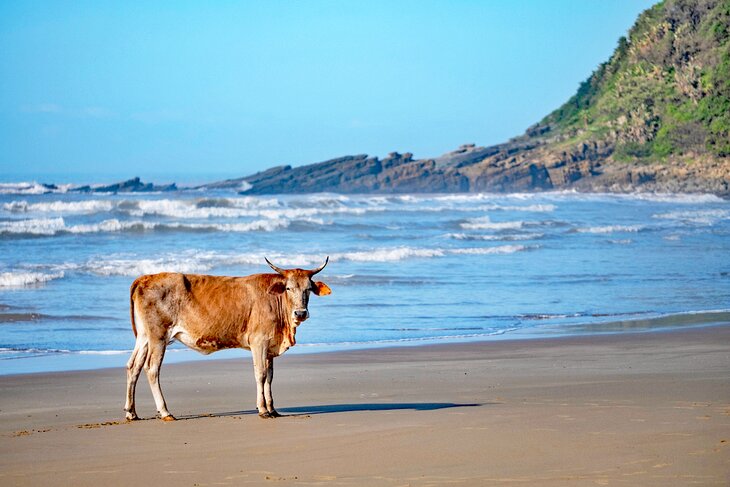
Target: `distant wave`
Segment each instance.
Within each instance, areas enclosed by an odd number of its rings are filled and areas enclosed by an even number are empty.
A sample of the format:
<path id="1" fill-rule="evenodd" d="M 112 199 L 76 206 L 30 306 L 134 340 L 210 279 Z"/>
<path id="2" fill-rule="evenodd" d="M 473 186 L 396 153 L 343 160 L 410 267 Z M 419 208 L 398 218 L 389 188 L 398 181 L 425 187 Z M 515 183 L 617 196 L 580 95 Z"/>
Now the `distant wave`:
<path id="1" fill-rule="evenodd" d="M 371 205 L 364 207 L 324 204 L 316 204 L 311 200 L 306 200 L 307 204 L 287 206 L 274 198 L 259 198 L 247 197 L 243 198 L 162 199 L 114 200 L 58 201 L 33 203 L 23 200 L 4 203 L 2 207 L 4 211 L 13 214 L 51 214 L 59 216 L 69 215 L 106 213 L 113 212 L 134 217 L 144 217 L 153 216 L 180 219 L 243 218 L 261 218 L 274 219 L 287 218 L 292 219 L 331 215 L 361 215 L 371 212 L 385 211 L 385 208 Z"/>
<path id="2" fill-rule="evenodd" d="M 483 217 L 473 218 L 459 225 L 464 229 L 471 230 L 515 230 L 522 229 L 526 224 L 526 222 L 522 221 L 493 222 L 488 215 Z"/>
<path id="3" fill-rule="evenodd" d="M 266 256 L 280 265 L 288 267 L 303 267 L 321 264 L 322 254 L 316 254 L 269 252 L 254 252 L 243 254 L 222 253 L 211 251 L 187 251 L 176 254 L 170 254 L 156 258 L 114 257 L 97 257 L 86 262 L 36 265 L 31 269 L 16 270 L 7 274 L 7 282 L 20 287 L 34 284 L 38 284 L 62 277 L 68 273 L 84 273 L 105 276 L 122 276 L 135 277 L 140 275 L 165 272 L 204 273 L 223 266 L 261 266 Z M 417 258 L 440 258 L 452 255 L 491 255 L 510 254 L 539 248 L 539 246 L 509 245 L 468 248 L 426 248 L 408 247 L 376 248 L 364 251 L 351 251 L 330 254 L 330 261 L 373 262 L 394 262 Z"/>
<path id="4" fill-rule="evenodd" d="M 441 210 L 439 209 L 459 210 L 465 208 L 464 204 L 470 204 L 488 202 L 491 204 L 477 206 L 467 205 L 468 210 L 489 211 L 512 211 L 535 212 L 551 212 L 555 210 L 556 206 L 552 204 L 508 205 L 499 204 L 495 202 L 509 197 L 509 194 L 478 193 L 471 194 L 417 195 L 419 194 L 387 196 L 364 196 L 359 198 L 378 204 L 396 203 L 401 204 L 441 204 L 430 209 Z M 418 210 L 429 211 L 429 206 L 418 206 Z"/>
<path id="5" fill-rule="evenodd" d="M 519 206 L 491 205 L 477 207 L 477 210 L 482 211 L 500 211 L 523 212 L 551 212 L 555 210 L 556 206 L 552 204 L 531 204 L 533 205 Z"/>
<path id="6" fill-rule="evenodd" d="M 633 200 L 692 204 L 697 203 L 705 203 L 722 202 L 726 201 L 715 195 L 707 193 L 656 193 L 644 192 L 622 193 L 581 192 L 573 189 L 551 191 L 523 193 L 466 193 L 435 195 L 409 195 L 386 197 L 393 200 L 400 199 L 404 201 L 444 201 L 467 202 L 517 200 L 515 201 L 547 200 L 556 202 L 574 200 L 596 201 L 613 200 Z"/>
<path id="7" fill-rule="evenodd" d="M 302 218 L 294 220 L 279 218 L 263 219 L 239 223 L 191 223 L 169 222 L 151 222 L 138 220 L 122 221 L 115 219 L 104 220 L 100 223 L 67 225 L 63 217 L 49 218 L 0 221 L 0 236 L 8 237 L 41 236 L 51 236 L 69 234 L 83 234 L 113 232 L 172 231 L 209 232 L 219 231 L 228 232 L 272 231 L 285 228 L 296 222 L 320 225 L 326 224 L 322 219 Z"/>
<path id="8" fill-rule="evenodd" d="M 97 200 L 75 201 L 58 201 L 33 203 L 23 200 L 3 204 L 3 210 L 13 213 L 53 213 L 76 214 L 91 214 L 101 212 L 109 212 L 115 207 L 115 203 L 109 200 Z"/>
<path id="9" fill-rule="evenodd" d="M 723 203 L 725 200 L 713 194 L 700 193 L 696 194 L 672 193 L 631 193 L 629 194 L 622 194 L 612 195 L 619 199 L 628 199 L 649 201 L 690 204 L 701 203 Z"/>
<path id="10" fill-rule="evenodd" d="M 713 225 L 723 220 L 730 220 L 730 210 L 720 209 L 706 209 L 702 210 L 673 211 L 671 212 L 656 214 L 652 216 L 658 219 L 673 220 L 691 224 L 709 226 Z"/>
<path id="11" fill-rule="evenodd" d="M 527 246 L 517 245 L 503 245 L 503 246 L 476 248 L 457 248 L 453 249 L 445 248 L 421 248 L 403 247 L 375 249 L 366 251 L 348 252 L 333 255 L 331 260 L 346 260 L 360 262 L 388 262 L 399 261 L 411 258 L 426 258 L 443 257 L 449 255 L 472 254 L 472 255 L 483 254 L 508 254 L 522 251 L 527 249 Z"/>
<path id="12" fill-rule="evenodd" d="M 136 207 L 124 208 L 131 216 L 161 216 L 186 219 L 230 218 L 252 217 L 274 219 L 286 218 L 290 219 L 339 214 L 365 214 L 365 212 L 383 210 L 379 208 L 353 208 L 344 206 L 330 207 L 294 207 L 272 208 L 267 206 L 261 207 L 254 203 L 249 199 L 231 199 L 222 206 L 201 206 L 192 200 L 143 200 L 136 202 Z"/>
<path id="13" fill-rule="evenodd" d="M 642 225 L 606 225 L 608 226 L 580 227 L 575 229 L 576 232 L 581 233 L 603 234 L 620 233 L 632 233 L 641 231 L 647 228 Z"/>
<path id="14" fill-rule="evenodd" d="M 559 191 L 553 191 L 529 193 L 490 194 L 494 198 L 503 198 L 521 200 L 528 200 L 537 199 L 553 201 L 567 201 L 571 200 L 596 201 L 610 201 L 631 200 L 661 202 L 681 204 L 712 203 L 720 203 L 726 201 L 715 195 L 707 193 L 655 193 L 645 192 L 623 193 L 581 192 L 575 190 L 561 190 Z"/>
<path id="15" fill-rule="evenodd" d="M 543 238 L 545 234 L 539 233 L 508 234 L 496 234 L 498 235 L 490 234 L 486 235 L 482 234 L 451 233 L 450 233 L 445 236 L 452 239 L 470 241 L 511 241 L 534 240 Z"/>
<path id="16" fill-rule="evenodd" d="M 572 189 L 532 193 L 470 193 L 448 194 L 423 194 L 384 196 L 380 195 L 347 196 L 334 193 L 320 193 L 296 196 L 299 201 L 303 199 L 324 204 L 339 200 L 340 204 L 347 202 L 360 202 L 380 204 L 377 202 L 409 203 L 418 202 L 435 203 L 468 202 L 526 201 L 537 199 L 552 201 L 579 200 L 597 201 L 606 200 L 636 200 L 677 203 L 682 204 L 723 202 L 723 199 L 712 194 L 662 193 L 637 192 L 631 193 L 608 193 L 582 192 Z M 79 187 L 75 184 L 44 184 L 33 181 L 11 183 L 0 183 L 0 194 L 15 195 L 33 195 L 53 193 L 67 193 Z M 501 208 L 497 204 L 493 209 L 511 211 L 553 211 L 555 205 L 547 204 L 539 204 L 512 208 L 508 205 Z M 181 187 L 178 194 L 194 194 L 202 191 Z M 250 184 L 243 182 L 242 186 L 231 190 L 236 192 L 250 188 Z M 251 200 L 261 200 L 266 198 L 250 196 Z M 93 188 L 99 188 L 102 184 L 89 184 Z M 164 193 L 144 193 L 147 195 Z M 218 192 L 225 192 L 225 190 L 214 190 Z M 137 194 L 123 192 L 119 194 Z"/>
<path id="17" fill-rule="evenodd" d="M 540 246 L 509 245 L 504 245 L 502 246 L 478 248 L 473 248 L 453 249 L 449 252 L 455 254 L 478 255 L 499 254 L 509 254 L 537 248 Z"/>
<path id="18" fill-rule="evenodd" d="M 57 185 L 52 185 L 42 184 L 35 182 L 20 182 L 18 183 L 0 183 L 0 194 L 19 195 L 32 195 L 52 193 L 65 193 L 74 186 L 69 184 Z"/>
<path id="19" fill-rule="evenodd" d="M 330 194 L 219 197 L 213 196 L 187 197 L 193 193 L 177 193 L 178 197 L 151 197 L 147 194 L 122 199 L 98 197 L 77 201 L 60 200 L 40 202 L 17 200 L 2 204 L 2 210 L 12 215 L 25 214 L 40 216 L 53 216 L 107 214 L 111 217 L 161 217 L 179 220 L 223 218 L 294 219 L 332 216 L 363 215 L 375 212 L 477 212 L 547 213 L 555 211 L 556 205 L 543 200 L 556 202 L 575 200 L 598 201 L 645 200 L 674 203 L 695 203 L 722 202 L 723 200 L 713 195 L 633 194 L 632 195 L 566 192 L 495 194 L 487 193 L 435 195 L 366 195 L 350 196 Z M 36 183 L 0 183 L 0 194 L 36 194 L 52 192 L 65 193 L 69 187 L 52 190 Z M 501 230 L 518 228 L 531 222 L 494 222 L 485 216 L 464 222 L 461 227 L 468 229 Z M 683 218 L 676 214 L 658 214 L 657 218 Z M 708 213 L 708 217 L 724 219 L 728 216 L 714 216 Z M 700 214 L 695 216 L 698 222 L 704 217 Z M 529 201 L 540 198 L 539 203 Z M 703 210 L 723 212 L 725 210 Z"/>
<path id="20" fill-rule="evenodd" d="M 283 199 L 272 197 L 241 197 L 231 198 L 217 197 L 167 199 L 95 199 L 80 201 L 66 201 L 32 202 L 21 200 L 4 203 L 1 209 L 12 214 L 51 214 L 57 216 L 115 212 L 135 217 L 155 216 L 182 219 L 236 218 L 246 217 L 293 218 L 333 215 L 362 215 L 373 212 L 396 211 L 419 212 L 463 211 L 547 212 L 554 211 L 555 205 L 550 204 L 512 205 L 491 204 L 475 206 L 463 204 L 472 200 L 478 202 L 486 199 L 477 197 L 469 198 L 462 196 L 425 197 L 403 196 L 384 197 L 380 196 L 367 197 L 363 196 L 350 198 L 342 196 L 318 195 L 306 195 Z"/>

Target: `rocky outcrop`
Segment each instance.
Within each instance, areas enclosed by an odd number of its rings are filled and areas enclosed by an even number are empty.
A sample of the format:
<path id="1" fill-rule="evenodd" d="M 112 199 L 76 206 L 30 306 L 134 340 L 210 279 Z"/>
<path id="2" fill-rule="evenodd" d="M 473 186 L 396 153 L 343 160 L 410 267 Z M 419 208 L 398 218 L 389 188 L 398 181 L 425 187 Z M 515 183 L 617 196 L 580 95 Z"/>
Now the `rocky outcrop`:
<path id="1" fill-rule="evenodd" d="M 156 185 L 152 183 L 142 183 L 139 177 L 135 177 L 135 178 L 105 186 L 82 186 L 71 189 L 71 191 L 79 192 L 106 193 L 131 192 L 156 192 L 175 191 L 179 189 L 175 183 L 165 185 Z"/>
<path id="2" fill-rule="evenodd" d="M 459 192 L 524 192 L 567 189 L 619 192 L 644 191 L 671 192 L 709 192 L 730 197 L 730 160 L 707 157 L 685 157 L 681 160 L 651 163 L 614 161 L 613 156 L 614 145 L 603 142 L 583 142 L 573 145 L 560 145 L 550 141 L 522 137 L 504 144 L 481 148 L 470 144 L 436 158 L 415 160 L 410 153 L 401 154 L 394 152 L 382 159 L 365 155 L 347 156 L 300 167 L 278 166 L 247 177 L 210 184 L 206 188 L 234 189 L 249 185 L 240 192 L 247 194 L 300 193 L 319 192 L 358 193 Z"/>
<path id="3" fill-rule="evenodd" d="M 468 184 L 457 172 L 438 166 L 434 160 L 414 160 L 412 154 L 394 152 L 382 159 L 363 155 L 347 156 L 301 167 L 281 166 L 258 173 L 242 179 L 253 186 L 245 194 L 288 193 L 327 192 L 355 193 L 384 192 L 464 191 L 468 190 Z"/>

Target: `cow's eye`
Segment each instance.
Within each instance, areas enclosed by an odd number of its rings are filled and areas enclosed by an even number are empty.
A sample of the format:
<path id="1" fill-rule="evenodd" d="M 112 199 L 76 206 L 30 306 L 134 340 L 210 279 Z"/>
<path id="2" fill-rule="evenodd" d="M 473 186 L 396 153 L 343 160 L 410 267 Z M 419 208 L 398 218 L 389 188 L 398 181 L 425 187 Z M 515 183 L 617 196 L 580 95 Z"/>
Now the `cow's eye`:
<path id="1" fill-rule="evenodd" d="M 287 292 L 288 291 L 292 291 L 292 288 L 290 287 L 286 287 Z"/>

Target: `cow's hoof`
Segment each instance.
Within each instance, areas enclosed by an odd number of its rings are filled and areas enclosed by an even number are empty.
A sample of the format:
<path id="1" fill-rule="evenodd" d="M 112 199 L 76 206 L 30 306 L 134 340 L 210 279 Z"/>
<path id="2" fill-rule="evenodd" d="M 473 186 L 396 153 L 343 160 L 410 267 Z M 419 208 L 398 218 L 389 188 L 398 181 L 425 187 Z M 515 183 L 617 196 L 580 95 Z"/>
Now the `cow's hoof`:
<path id="1" fill-rule="evenodd" d="M 265 419 L 271 419 L 275 416 L 272 416 L 272 414 L 268 412 L 260 412 L 259 415 L 260 418 Z"/>
<path id="2" fill-rule="evenodd" d="M 176 419 L 172 414 L 165 416 L 161 418 L 163 422 L 164 421 L 167 422 L 176 421 Z"/>
<path id="3" fill-rule="evenodd" d="M 282 415 L 275 410 L 271 410 L 273 411 L 269 411 L 269 413 L 270 417 L 275 418 L 281 417 Z"/>
<path id="4" fill-rule="evenodd" d="M 127 412 L 125 416 L 126 420 L 129 421 L 134 421 L 139 420 L 139 418 L 136 413 L 131 412 Z"/>

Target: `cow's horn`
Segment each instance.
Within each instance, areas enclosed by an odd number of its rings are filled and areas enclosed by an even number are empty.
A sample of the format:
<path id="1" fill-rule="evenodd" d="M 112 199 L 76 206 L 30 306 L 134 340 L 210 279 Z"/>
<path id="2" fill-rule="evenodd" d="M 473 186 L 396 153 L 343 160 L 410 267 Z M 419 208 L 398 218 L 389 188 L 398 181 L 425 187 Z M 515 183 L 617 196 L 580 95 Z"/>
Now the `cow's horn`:
<path id="1" fill-rule="evenodd" d="M 285 273 L 284 269 L 282 269 L 276 266 L 269 261 L 265 256 L 265 260 L 270 267 L 275 271 L 280 274 L 284 275 Z"/>
<path id="2" fill-rule="evenodd" d="M 328 262 L 329 258 L 328 256 L 327 256 L 324 263 L 319 267 L 316 269 L 311 271 L 311 274 L 312 276 L 318 273 L 324 269 Z"/>

